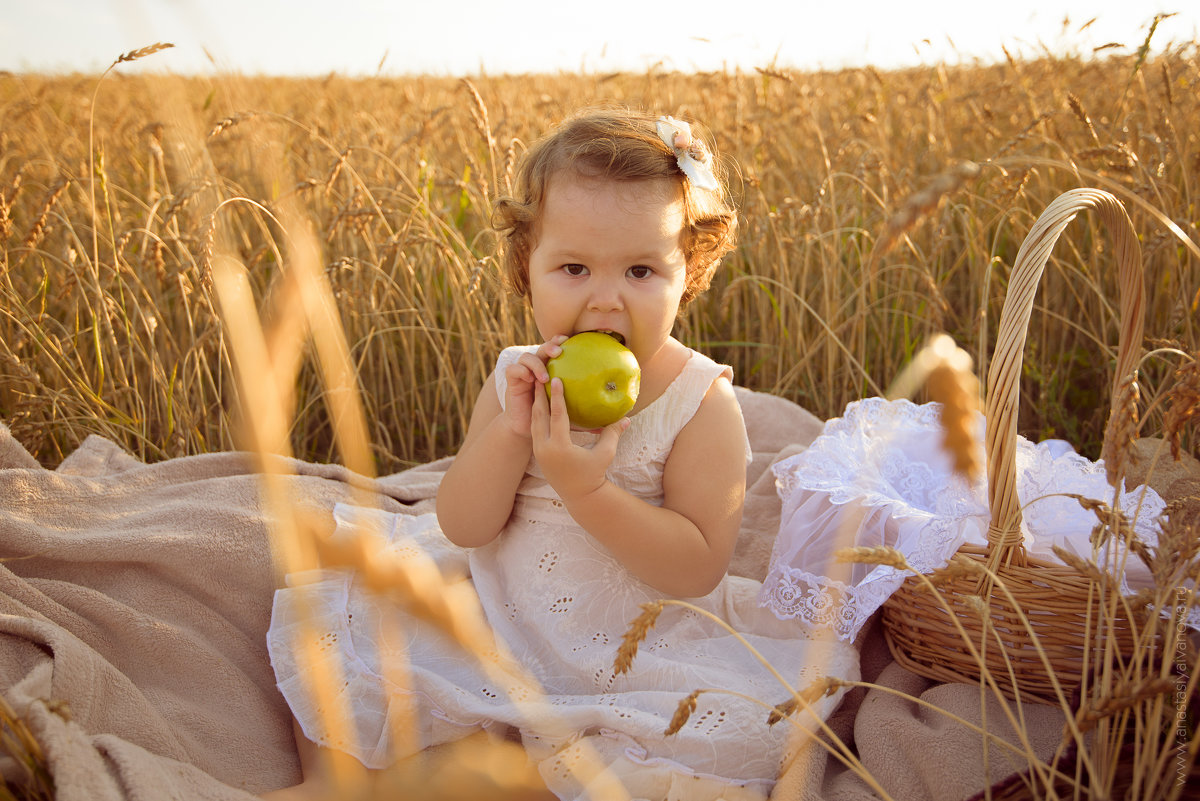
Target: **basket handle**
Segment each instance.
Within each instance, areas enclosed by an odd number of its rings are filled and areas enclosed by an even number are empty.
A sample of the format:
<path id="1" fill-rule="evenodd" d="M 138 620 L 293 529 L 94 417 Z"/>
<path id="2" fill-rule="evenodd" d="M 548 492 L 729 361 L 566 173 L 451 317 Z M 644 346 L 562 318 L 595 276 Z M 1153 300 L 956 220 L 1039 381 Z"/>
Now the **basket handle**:
<path id="1" fill-rule="evenodd" d="M 1055 241 L 1079 211 L 1092 207 L 1112 235 L 1118 264 L 1120 301 L 1120 329 L 1110 417 L 1119 402 L 1119 388 L 1126 377 L 1135 372 L 1140 355 L 1144 326 L 1144 295 L 1141 248 L 1125 208 L 1115 196 L 1100 189 L 1082 188 L 1066 191 L 1045 208 L 1023 242 L 1014 263 L 1000 319 L 997 339 L 988 373 L 986 407 L 986 448 L 991 522 L 987 534 L 991 564 L 1025 563 L 1025 553 L 1020 536 L 1021 513 L 1016 491 L 1015 459 L 1020 376 L 1028 325 L 1037 288 Z"/>

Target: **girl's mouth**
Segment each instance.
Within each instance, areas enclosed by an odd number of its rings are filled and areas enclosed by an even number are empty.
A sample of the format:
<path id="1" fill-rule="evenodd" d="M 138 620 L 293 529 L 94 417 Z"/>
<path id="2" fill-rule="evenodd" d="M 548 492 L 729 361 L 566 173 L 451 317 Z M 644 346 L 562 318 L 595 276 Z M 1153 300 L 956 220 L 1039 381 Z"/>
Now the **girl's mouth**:
<path id="1" fill-rule="evenodd" d="M 624 346 L 625 344 L 625 337 L 620 333 L 615 331 L 602 329 L 595 329 L 595 333 L 602 333 L 611 336 Z"/>

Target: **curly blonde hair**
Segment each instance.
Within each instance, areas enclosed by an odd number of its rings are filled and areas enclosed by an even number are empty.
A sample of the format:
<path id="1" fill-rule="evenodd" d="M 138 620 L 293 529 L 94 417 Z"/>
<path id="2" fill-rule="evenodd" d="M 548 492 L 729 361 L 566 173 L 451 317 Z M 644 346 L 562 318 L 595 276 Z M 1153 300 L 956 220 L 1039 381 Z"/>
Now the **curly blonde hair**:
<path id="1" fill-rule="evenodd" d="M 678 181 L 682 192 L 684 219 L 681 245 L 684 251 L 687 267 L 683 306 L 707 289 L 721 258 L 735 246 L 738 218 L 724 191 L 724 181 L 719 162 L 713 158 L 713 171 L 722 189 L 710 190 L 695 188 L 679 168 L 674 151 L 663 142 L 655 128 L 656 117 L 626 109 L 589 109 L 570 117 L 537 142 L 525 153 L 515 175 L 514 197 L 500 197 L 493 213 L 493 226 L 501 236 L 502 266 L 510 287 L 518 296 L 529 297 L 528 261 L 534 244 L 534 228 L 551 176 L 566 169 L 582 176 L 620 181 L 671 179 Z"/>

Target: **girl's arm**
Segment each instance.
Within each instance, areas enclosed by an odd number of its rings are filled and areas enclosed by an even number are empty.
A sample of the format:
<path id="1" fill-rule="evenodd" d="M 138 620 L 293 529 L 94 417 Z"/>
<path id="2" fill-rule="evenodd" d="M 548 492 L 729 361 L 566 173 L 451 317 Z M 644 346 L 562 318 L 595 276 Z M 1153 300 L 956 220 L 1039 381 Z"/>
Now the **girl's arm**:
<path id="1" fill-rule="evenodd" d="M 499 400 L 495 373 L 489 376 L 477 399 L 463 444 L 443 479 L 437 494 L 436 507 L 440 527 L 449 540 L 462 547 L 477 547 L 489 543 L 501 532 L 511 515 L 518 487 L 532 454 L 530 430 L 531 410 L 535 396 L 545 396 L 544 384 L 549 379 L 544 362 L 561 352 L 560 344 L 566 337 L 555 337 L 533 353 L 522 354 L 517 362 L 505 368 L 506 399 L 503 407 Z"/>
<path id="2" fill-rule="evenodd" d="M 464 444 L 453 460 L 437 491 L 436 510 L 440 527 L 450 541 L 462 547 L 475 547 L 487 544 L 499 534 L 510 517 L 517 489 L 532 451 L 529 439 L 516 434 L 505 424 L 497 394 L 494 376 L 490 376 L 482 389 L 471 418 Z"/>
<path id="3" fill-rule="evenodd" d="M 619 431 L 605 432 L 590 454 L 570 443 L 565 408 L 557 385 L 549 403 L 534 402 L 534 446 L 540 466 L 577 523 L 608 548 L 635 576 L 666 595 L 696 597 L 707 594 L 719 583 L 729 566 L 740 525 L 745 492 L 745 435 L 740 410 L 729 379 L 721 377 L 713 383 L 695 415 L 677 436 L 664 469 L 664 506 L 655 507 L 609 482 L 587 462 L 610 460 Z M 544 414 L 547 424 L 543 429 L 538 422 Z"/>

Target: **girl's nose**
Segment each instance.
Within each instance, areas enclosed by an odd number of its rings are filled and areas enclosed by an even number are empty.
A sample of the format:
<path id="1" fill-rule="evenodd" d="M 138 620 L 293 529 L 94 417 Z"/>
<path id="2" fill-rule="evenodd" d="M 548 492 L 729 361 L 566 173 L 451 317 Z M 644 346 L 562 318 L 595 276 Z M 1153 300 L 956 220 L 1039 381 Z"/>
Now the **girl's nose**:
<path id="1" fill-rule="evenodd" d="M 609 281 L 597 281 L 590 287 L 591 291 L 588 301 L 590 310 L 605 312 L 619 310 L 624 307 L 619 288 Z"/>

